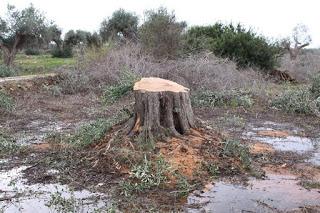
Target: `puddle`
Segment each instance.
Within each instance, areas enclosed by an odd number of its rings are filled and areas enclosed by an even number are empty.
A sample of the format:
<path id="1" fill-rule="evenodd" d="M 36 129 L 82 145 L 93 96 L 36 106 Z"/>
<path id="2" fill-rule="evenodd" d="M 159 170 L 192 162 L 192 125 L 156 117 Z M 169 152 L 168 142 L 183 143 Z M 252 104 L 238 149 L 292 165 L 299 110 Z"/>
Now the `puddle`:
<path id="1" fill-rule="evenodd" d="M 243 133 L 243 137 L 250 140 L 260 142 L 271 145 L 275 150 L 282 151 L 289 151 L 296 152 L 300 154 L 309 153 L 313 156 L 307 161 L 316 165 L 320 165 L 320 147 L 319 149 L 320 140 L 318 139 L 303 137 L 304 133 L 303 129 L 297 128 L 289 124 L 280 124 L 268 121 L 261 124 L 257 124 L 255 125 L 251 124 L 246 132 Z"/>
<path id="2" fill-rule="evenodd" d="M 286 211 L 295 209 L 304 206 L 315 206 L 320 205 L 320 192 L 316 190 L 307 190 L 302 187 L 297 185 L 298 181 L 295 176 L 287 175 L 268 174 L 268 179 L 264 180 L 258 180 L 254 179 L 250 180 L 248 186 L 236 185 L 223 182 L 218 182 L 212 186 L 213 187 L 206 192 L 200 193 L 195 192 L 188 197 L 188 205 L 187 212 L 216 212 L 220 213 L 227 212 L 265 212 Z"/>
<path id="3" fill-rule="evenodd" d="M 62 132 L 67 132 L 73 130 L 87 122 L 69 123 L 67 123 L 59 121 L 56 122 L 40 120 L 35 120 L 26 125 L 23 130 L 13 135 L 13 136 L 18 144 L 23 145 L 38 144 L 43 143 L 43 140 L 49 135 L 47 134 Z"/>
<path id="4" fill-rule="evenodd" d="M 309 162 L 317 166 L 320 166 L 320 147 L 317 148 L 317 149 L 312 155 L 308 161 Z M 319 147 L 319 144 L 318 145 Z"/>
<path id="5" fill-rule="evenodd" d="M 39 120 L 35 120 L 37 121 L 33 121 L 26 126 L 24 131 L 18 133 L 14 135 L 18 144 L 24 145 L 42 143 L 44 138 L 49 134 L 53 132 L 59 132 L 63 130 L 66 130 L 71 128 L 71 124 L 67 124 L 62 122 L 50 122 Z"/>
<path id="6" fill-rule="evenodd" d="M 8 213 L 15 212 L 67 212 L 93 212 L 96 210 L 101 210 L 108 207 L 108 199 L 106 195 L 98 193 L 91 193 L 89 190 L 75 191 L 70 190 L 68 186 L 56 184 L 39 184 L 27 185 L 26 180 L 22 178 L 22 171 L 28 168 L 27 166 L 20 166 L 7 171 L 0 171 L 0 212 Z M 55 174 L 59 171 L 53 170 L 49 170 L 48 173 Z"/>

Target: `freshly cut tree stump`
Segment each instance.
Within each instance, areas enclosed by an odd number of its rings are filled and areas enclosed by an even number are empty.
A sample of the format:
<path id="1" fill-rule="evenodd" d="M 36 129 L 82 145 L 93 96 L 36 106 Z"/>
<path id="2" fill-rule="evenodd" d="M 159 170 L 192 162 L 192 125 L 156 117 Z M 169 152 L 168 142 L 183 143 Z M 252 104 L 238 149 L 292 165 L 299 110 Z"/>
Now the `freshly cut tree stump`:
<path id="1" fill-rule="evenodd" d="M 143 134 L 144 137 L 149 138 L 168 136 L 179 136 L 186 133 L 191 128 L 195 127 L 194 117 L 189 96 L 189 89 L 171 81 L 159 78 L 149 77 L 151 78 L 143 78 L 134 84 L 135 108 L 135 113 L 133 125 L 130 127 L 129 135 L 139 135 Z"/>

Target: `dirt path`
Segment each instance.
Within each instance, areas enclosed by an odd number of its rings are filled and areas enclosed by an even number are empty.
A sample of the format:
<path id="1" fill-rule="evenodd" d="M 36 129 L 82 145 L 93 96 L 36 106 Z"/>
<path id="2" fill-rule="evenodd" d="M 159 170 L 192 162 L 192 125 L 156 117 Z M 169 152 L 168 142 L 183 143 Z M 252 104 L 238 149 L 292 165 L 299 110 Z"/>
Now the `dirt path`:
<path id="1" fill-rule="evenodd" d="M 0 78 L 0 84 L 2 83 L 16 81 L 31 80 L 39 78 L 52 77 L 56 76 L 58 74 L 53 73 L 49 73 L 47 74 L 40 74 L 34 75 L 18 76 L 12 77 Z"/>

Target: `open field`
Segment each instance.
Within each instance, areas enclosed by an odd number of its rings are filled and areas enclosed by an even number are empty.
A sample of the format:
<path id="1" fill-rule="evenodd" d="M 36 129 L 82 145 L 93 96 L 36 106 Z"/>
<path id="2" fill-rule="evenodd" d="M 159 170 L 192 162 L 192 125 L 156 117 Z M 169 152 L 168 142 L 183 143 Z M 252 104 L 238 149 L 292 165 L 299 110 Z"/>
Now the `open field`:
<path id="1" fill-rule="evenodd" d="M 47 73 L 54 72 L 55 69 L 62 68 L 70 68 L 74 66 L 75 64 L 75 59 L 73 58 L 54 58 L 50 55 L 32 55 L 18 54 L 14 62 L 16 69 L 18 70 L 17 75 L 26 75 L 39 74 L 43 74 Z"/>

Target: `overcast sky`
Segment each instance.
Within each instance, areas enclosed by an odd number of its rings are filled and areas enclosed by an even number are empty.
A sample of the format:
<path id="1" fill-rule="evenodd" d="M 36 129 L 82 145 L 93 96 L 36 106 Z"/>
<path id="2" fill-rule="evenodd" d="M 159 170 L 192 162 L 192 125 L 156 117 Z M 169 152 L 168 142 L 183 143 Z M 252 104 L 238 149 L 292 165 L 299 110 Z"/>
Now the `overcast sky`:
<path id="1" fill-rule="evenodd" d="M 162 6 L 166 7 L 170 10 L 174 10 L 178 20 L 187 21 L 188 25 L 200 25 L 211 24 L 220 21 L 225 23 L 232 22 L 240 22 L 246 26 L 254 28 L 258 32 L 270 38 L 276 38 L 288 36 L 296 24 L 302 23 L 308 26 L 313 41 L 311 47 L 320 47 L 320 0 L 197 0 L 193 1 L 189 0 L 0 0 L 0 13 L 2 17 L 6 10 L 7 3 L 17 6 L 20 10 L 32 3 L 37 8 L 44 12 L 48 18 L 54 20 L 65 32 L 70 29 L 81 29 L 91 31 L 97 31 L 102 20 L 112 14 L 112 12 L 120 8 L 136 13 L 142 21 L 143 17 L 143 12 L 148 9 L 153 9 Z"/>

